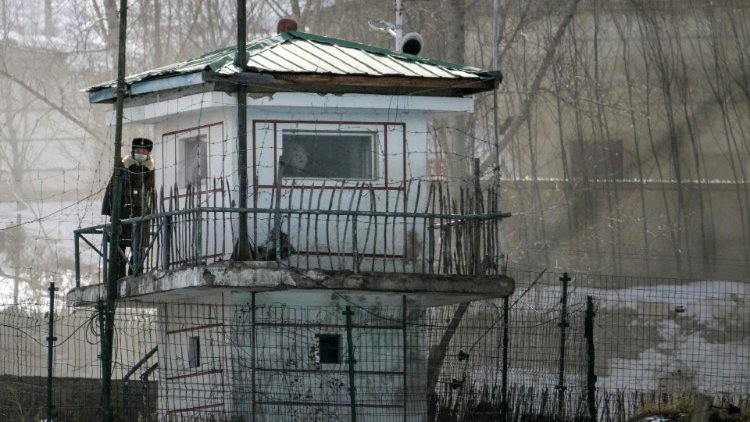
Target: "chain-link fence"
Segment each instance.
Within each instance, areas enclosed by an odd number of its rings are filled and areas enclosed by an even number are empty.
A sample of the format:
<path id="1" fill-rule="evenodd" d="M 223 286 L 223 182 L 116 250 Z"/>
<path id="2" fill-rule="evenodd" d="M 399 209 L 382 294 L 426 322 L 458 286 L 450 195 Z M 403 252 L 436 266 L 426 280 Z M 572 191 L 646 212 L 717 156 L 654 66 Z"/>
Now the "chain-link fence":
<path id="1" fill-rule="evenodd" d="M 116 310 L 111 401 L 116 420 L 352 420 L 499 420 L 505 413 L 510 420 L 591 418 L 623 421 L 641 407 L 699 393 L 713 396 L 715 407 L 738 406 L 747 412 L 750 384 L 750 285 L 741 282 L 650 279 L 572 274 L 564 284 L 560 273 L 512 271 L 518 289 L 509 299 L 440 307 L 424 307 L 412 296 L 390 299 L 386 305 L 363 305 L 346 292 L 330 292 L 333 306 L 261 300 L 263 292 L 222 303 L 127 303 Z M 49 398 L 54 420 L 97 420 L 100 414 L 100 313 L 97 307 L 72 308 L 41 302 L 2 306 L 0 314 L 0 417 L 4 420 L 44 420 Z M 48 378 L 48 362 L 52 362 L 52 378 Z M 50 317 L 55 331 L 49 336 Z"/>

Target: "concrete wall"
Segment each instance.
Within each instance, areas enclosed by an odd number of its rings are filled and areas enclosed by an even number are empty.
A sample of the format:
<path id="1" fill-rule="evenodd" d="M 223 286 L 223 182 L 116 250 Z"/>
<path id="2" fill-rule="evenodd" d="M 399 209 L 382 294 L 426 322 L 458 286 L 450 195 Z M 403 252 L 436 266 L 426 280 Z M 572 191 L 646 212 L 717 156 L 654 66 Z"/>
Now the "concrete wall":
<path id="1" fill-rule="evenodd" d="M 222 415 L 231 408 L 230 389 L 231 375 L 229 343 L 226 326 L 229 317 L 224 314 L 226 308 L 222 305 L 223 297 L 220 293 L 209 296 L 203 296 L 201 304 L 164 303 L 158 306 L 160 332 L 158 356 L 159 368 L 159 412 L 169 420 L 182 420 L 186 418 L 206 418 L 214 414 Z M 191 366 L 190 357 L 191 338 L 197 338 L 200 345 L 199 361 L 197 366 Z"/>
<path id="2" fill-rule="evenodd" d="M 362 294 L 345 296 L 329 291 L 295 292 L 260 293 L 256 295 L 255 342 L 253 351 L 250 297 L 246 294 L 235 294 L 234 301 L 248 312 L 237 314 L 232 329 L 234 368 L 234 381 L 238 414 L 247 417 L 252 414 L 253 399 L 258 418 L 266 420 L 295 420 L 314 416 L 321 419 L 333 417 L 348 419 L 351 412 L 351 405 L 345 307 L 352 305 L 352 337 L 354 358 L 355 398 L 357 417 L 361 420 L 390 420 L 394 418 L 422 421 L 427 410 L 424 402 L 427 362 L 427 349 L 421 334 L 413 325 L 403 330 L 403 296 Z M 317 334 L 341 335 L 340 363 L 321 363 Z M 408 321 L 417 321 L 418 314 L 407 315 Z M 252 355 L 256 360 L 254 380 L 252 369 Z M 406 303 L 407 308 L 415 302 L 410 299 Z M 254 398 L 252 394 L 252 384 L 256 388 Z"/>
<path id="3" fill-rule="evenodd" d="M 190 303 L 167 303 L 159 305 L 160 336 L 159 345 L 159 413 L 167 419 L 229 417 L 250 419 L 254 412 L 259 420 L 295 420 L 311 416 L 345 418 L 351 413 L 348 349 L 345 308 L 351 305 L 356 409 L 358 418 L 365 420 L 388 420 L 396 417 L 414 421 L 423 420 L 426 411 L 425 390 L 427 363 L 427 346 L 418 324 L 424 307 L 410 311 L 409 306 L 419 304 L 412 298 L 404 299 L 404 295 L 360 293 L 346 296 L 330 291 L 256 293 L 255 311 L 253 316 L 252 294 L 235 292 L 200 297 L 186 296 Z M 339 363 L 321 363 L 318 334 L 340 335 Z M 200 341 L 200 365 L 192 368 L 189 361 L 190 341 L 194 336 Z M 404 303 L 406 304 L 407 328 L 403 327 Z"/>

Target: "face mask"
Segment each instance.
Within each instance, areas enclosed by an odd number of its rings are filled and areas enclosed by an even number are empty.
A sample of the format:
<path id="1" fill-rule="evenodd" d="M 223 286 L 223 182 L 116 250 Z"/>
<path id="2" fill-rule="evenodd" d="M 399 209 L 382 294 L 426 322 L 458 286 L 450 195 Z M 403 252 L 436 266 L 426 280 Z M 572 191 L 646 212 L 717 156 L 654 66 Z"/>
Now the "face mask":
<path id="1" fill-rule="evenodd" d="M 146 161 L 147 157 L 147 155 L 141 154 L 134 154 L 134 159 L 140 163 L 142 163 Z"/>

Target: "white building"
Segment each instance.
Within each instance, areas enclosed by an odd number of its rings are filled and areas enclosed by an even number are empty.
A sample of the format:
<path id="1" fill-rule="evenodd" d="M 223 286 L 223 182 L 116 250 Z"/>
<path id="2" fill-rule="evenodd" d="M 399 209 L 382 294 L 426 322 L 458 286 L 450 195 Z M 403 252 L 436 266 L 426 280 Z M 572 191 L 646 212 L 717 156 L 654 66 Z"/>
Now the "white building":
<path id="1" fill-rule="evenodd" d="M 503 215 L 499 211 L 474 207 L 475 200 L 460 213 L 441 203 L 446 193 L 430 184 L 427 172 L 427 117 L 433 113 L 471 113 L 474 100 L 466 95 L 495 88 L 500 74 L 441 62 L 356 43 L 293 31 L 249 43 L 247 68 L 242 72 L 233 64 L 236 48 L 223 49 L 184 62 L 130 76 L 123 120 L 129 125 L 142 125 L 154 134 L 154 157 L 157 163 L 157 184 L 164 187 L 159 213 L 149 219 L 154 233 L 142 262 L 134 263 L 136 275 L 117 280 L 120 306 L 136 302 L 156 302 L 162 326 L 158 347 L 160 418 L 209 417 L 252 420 L 291 419 L 303 414 L 349 416 L 354 411 L 360 419 L 424 419 L 429 351 L 417 323 L 425 307 L 510 295 L 514 281 L 500 274 L 495 225 Z M 237 199 L 239 195 L 237 85 L 247 88 L 248 225 L 255 261 L 236 261 L 232 255 L 238 231 Z M 103 284 L 75 288 L 67 297 L 73 303 L 91 303 L 103 296 Z M 91 103 L 109 103 L 116 98 L 113 83 L 89 88 Z M 293 342 L 279 335 L 279 326 L 294 334 Z M 284 245 L 275 246 L 277 235 Z"/>

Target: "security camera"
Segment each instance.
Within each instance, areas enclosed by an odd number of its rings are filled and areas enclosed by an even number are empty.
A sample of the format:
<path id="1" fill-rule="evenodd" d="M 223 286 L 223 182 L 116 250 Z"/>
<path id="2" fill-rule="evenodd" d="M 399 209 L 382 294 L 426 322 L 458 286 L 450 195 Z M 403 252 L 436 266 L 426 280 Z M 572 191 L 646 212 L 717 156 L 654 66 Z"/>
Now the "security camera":
<path id="1" fill-rule="evenodd" d="M 414 55 L 418 55 L 422 49 L 424 42 L 422 36 L 418 33 L 412 32 L 404 35 L 401 41 L 400 50 L 404 53 Z"/>

